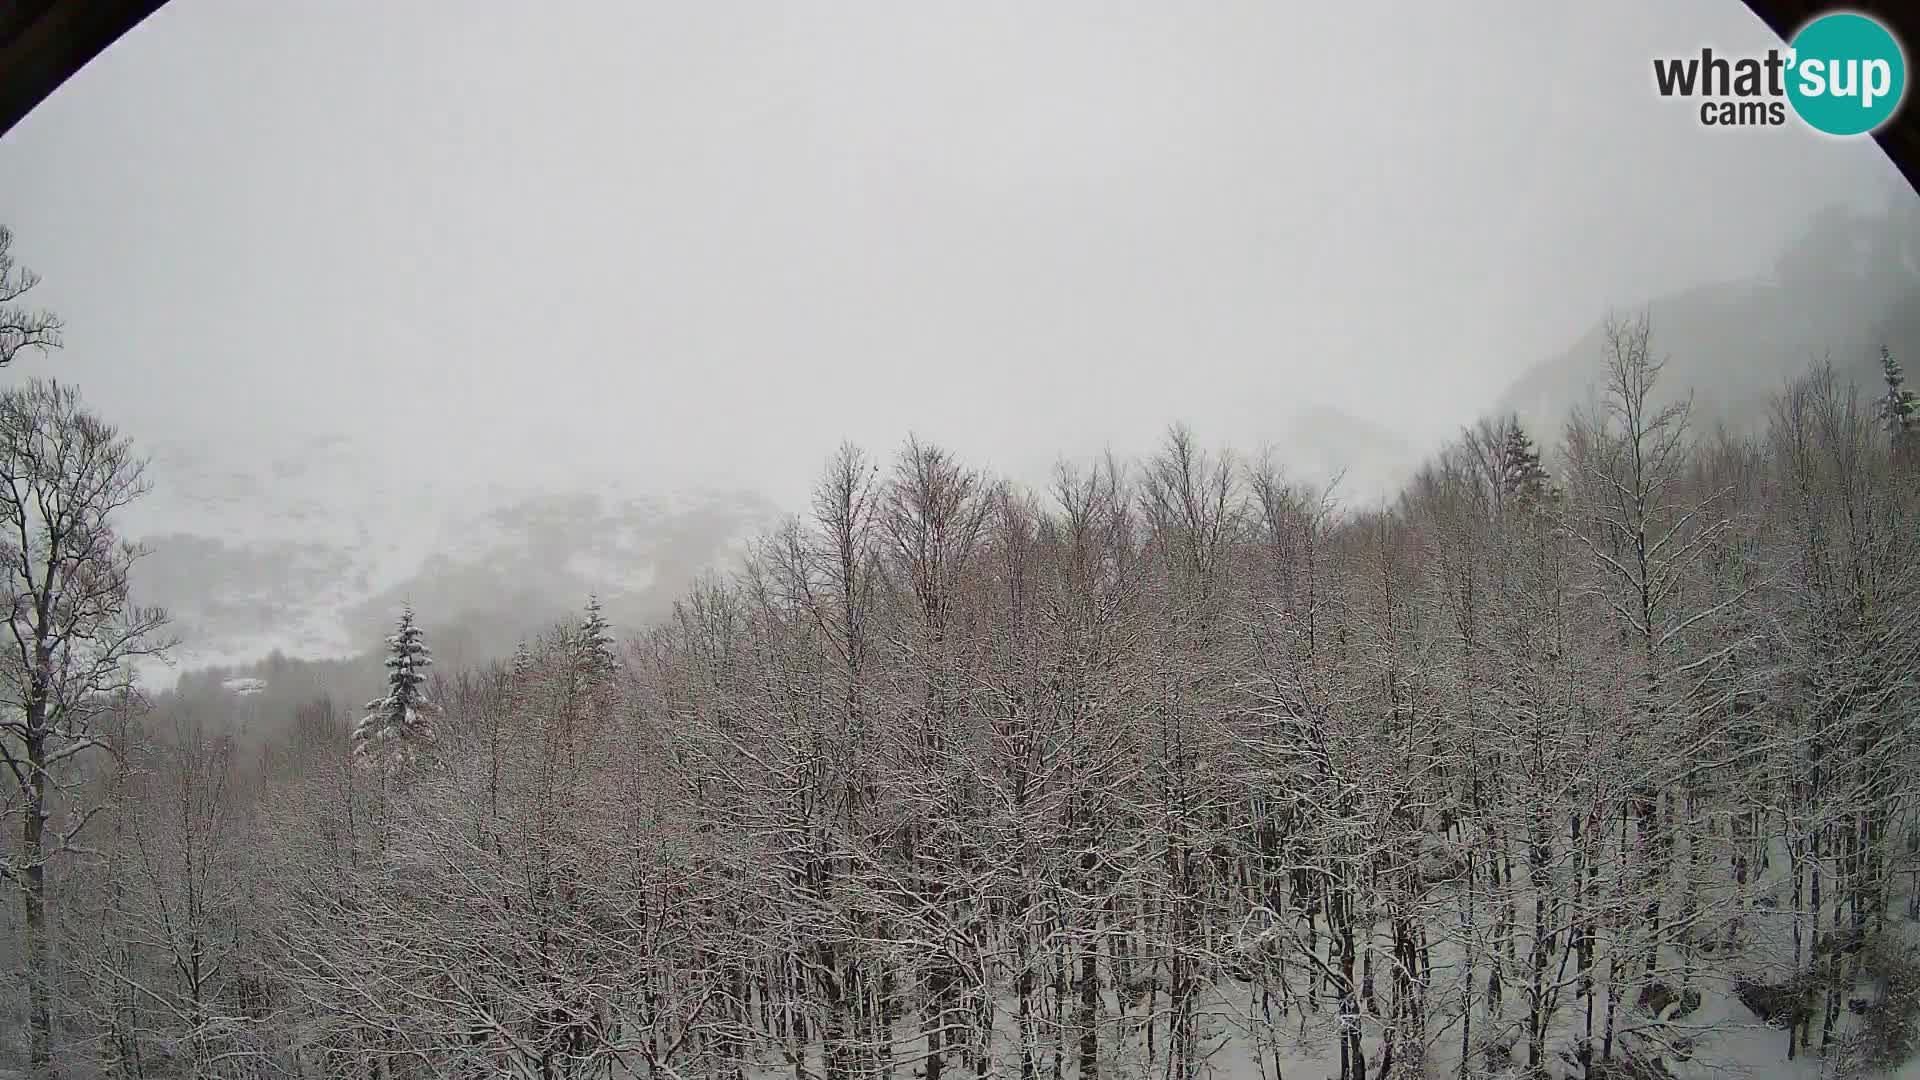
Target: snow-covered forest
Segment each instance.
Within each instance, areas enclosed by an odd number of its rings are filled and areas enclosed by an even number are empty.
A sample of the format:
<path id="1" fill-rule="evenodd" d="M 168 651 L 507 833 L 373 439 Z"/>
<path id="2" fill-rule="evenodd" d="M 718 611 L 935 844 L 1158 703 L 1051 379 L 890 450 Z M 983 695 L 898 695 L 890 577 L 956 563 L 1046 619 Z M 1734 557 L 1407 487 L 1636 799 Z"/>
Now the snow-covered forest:
<path id="1" fill-rule="evenodd" d="M 1751 431 L 1706 430 L 1660 376 L 1659 338 L 1639 319 L 1607 334 L 1604 398 L 1549 433 L 1491 420 L 1466 431 L 1386 507 L 1353 506 L 1268 459 L 1216 449 L 1176 427 L 1155 455 L 1063 465 L 1050 488 L 1027 491 L 916 440 L 882 458 L 848 447 L 825 466 L 811 508 L 761 540 L 737 574 L 697 587 L 658 625 L 613 630 L 596 607 L 482 671 L 431 667 L 432 611 L 402 615 L 374 701 L 313 700 L 264 750 L 240 744 L 222 718 L 137 694 L 126 663 L 164 644 L 161 616 L 127 603 L 137 550 L 115 545 L 111 516 L 143 488 L 129 445 L 63 386 L 33 381 L 0 397 L 7 565 L 17 599 L 6 653 L 5 799 L 10 981 L 0 1051 L 67 1077 L 757 1077 L 1249 1080 L 1862 1074 L 1898 1067 L 1913 1053 L 1920 994 L 1920 813 L 1912 766 L 1920 720 L 1920 408 L 1888 355 L 1884 383 L 1856 388 L 1820 367 L 1782 388 Z"/>

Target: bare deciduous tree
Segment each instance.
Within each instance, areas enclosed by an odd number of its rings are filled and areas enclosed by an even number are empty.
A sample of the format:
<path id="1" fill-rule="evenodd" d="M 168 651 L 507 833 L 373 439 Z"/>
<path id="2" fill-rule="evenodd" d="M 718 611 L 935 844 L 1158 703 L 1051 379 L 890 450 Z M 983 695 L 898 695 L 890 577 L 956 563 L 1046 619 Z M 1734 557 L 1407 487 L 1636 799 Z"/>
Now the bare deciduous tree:
<path id="1" fill-rule="evenodd" d="M 79 849 L 79 837 L 102 807 L 84 800 L 80 784 L 89 755 L 109 747 L 94 727 L 132 687 L 132 662 L 161 653 L 164 612 L 131 604 L 128 573 L 142 551 L 115 535 L 114 515 L 145 492 L 144 464 L 115 429 L 84 408 L 73 388 L 37 379 L 0 397 L 0 549 L 10 602 L 9 631 L 0 688 L 8 714 L 0 723 L 0 754 L 12 781 L 4 812 L 20 821 L 22 847 L 3 869 L 22 889 L 25 917 L 32 1064 L 42 1070 L 51 1062 L 53 984 L 47 920 L 46 874 L 49 860 Z"/>
<path id="2" fill-rule="evenodd" d="M 62 323 L 56 314 L 27 305 L 23 298 L 39 284 L 40 278 L 33 271 L 17 264 L 11 250 L 13 235 L 7 227 L 0 225 L 0 368 L 9 365 L 19 353 L 29 350 L 44 352 L 61 346 Z"/>

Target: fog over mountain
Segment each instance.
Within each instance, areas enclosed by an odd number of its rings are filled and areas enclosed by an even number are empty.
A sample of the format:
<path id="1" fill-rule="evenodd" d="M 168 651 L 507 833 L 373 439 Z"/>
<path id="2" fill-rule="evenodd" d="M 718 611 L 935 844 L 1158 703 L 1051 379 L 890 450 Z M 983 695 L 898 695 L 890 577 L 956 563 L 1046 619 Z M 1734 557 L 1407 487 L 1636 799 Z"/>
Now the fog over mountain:
<path id="1" fill-rule="evenodd" d="M 287 455 L 234 467 L 190 446 L 164 445 L 153 454 L 154 493 L 129 518 L 149 552 L 135 575 L 141 601 L 168 607 L 182 642 L 174 657 L 181 667 L 250 661 L 273 650 L 309 657 L 349 656 L 381 640 L 402 603 L 433 613 L 451 663 L 479 662 L 511 650 L 514 643 L 598 593 L 612 615 L 630 626 L 656 615 L 701 572 L 727 566 L 739 543 L 775 519 L 772 504 L 754 492 L 701 491 L 671 496 L 645 492 L 632 476 L 576 474 L 555 491 L 447 479 L 424 488 L 403 472 L 392 485 L 365 482 L 384 474 L 377 456 L 333 438 L 309 442 Z"/>
<path id="2" fill-rule="evenodd" d="M 885 455 L 911 433 L 1037 487 L 1058 459 L 1142 451 L 1180 421 L 1214 445 L 1269 446 L 1301 477 L 1343 474 L 1350 498 L 1378 498 L 1461 425 L 1499 405 L 1548 410 L 1579 389 L 1603 312 L 1649 305 L 1679 366 L 1724 325 L 1768 355 L 1756 387 L 1816 349 L 1865 349 L 1886 299 L 1810 248 L 1813 285 L 1768 283 L 1817 215 L 1911 215 L 1912 195 L 1870 142 L 1834 143 L 1803 129 L 1710 133 L 1650 87 L 1650 56 L 1765 47 L 1772 35 L 1740 4 L 1492 5 L 1470 24 L 1443 7 L 1308 10 L 1259 2 L 1207 6 L 966 4 L 913 12 L 873 2 L 806 14 L 723 4 L 560 4 L 531 22 L 510 8 L 356 2 L 310 6 L 175 0 L 106 52 L 0 142 L 9 223 L 69 330 L 66 349 L 16 370 L 71 379 L 154 458 L 155 493 L 127 521 L 154 549 L 139 588 L 178 611 L 184 665 L 284 651 L 319 657 L 369 646 L 401 598 L 489 650 L 551 617 L 550 598 L 602 591 L 623 624 L 636 621 L 770 520 L 803 508 L 820 465 L 843 439 Z M 1344 85 L 1339 108 L 1306 107 L 1300 86 Z M 1339 58 L 1356 49 L 1385 77 L 1355 82 Z M 1702 372 L 1723 383 L 1746 363 L 1717 357 Z"/>
<path id="3" fill-rule="evenodd" d="M 604 477 L 576 474 L 547 491 L 497 484 L 369 485 L 359 479 L 381 475 L 380 464 L 340 439 L 318 439 L 289 454 L 234 468 L 189 445 L 163 445 L 153 455 L 154 494 L 128 516 L 132 530 L 150 550 L 136 574 L 141 601 L 168 607 L 181 640 L 175 668 L 244 664 L 275 650 L 294 657 L 346 657 L 381 641 L 397 608 L 406 602 L 434 615 L 436 648 L 454 665 L 497 657 L 596 593 L 616 622 L 632 628 L 656 617 L 704 571 L 732 571 L 744 544 L 801 506 L 779 505 L 754 490 L 695 490 L 669 496 L 645 492 L 644 480 L 608 468 Z M 1418 447 L 1360 418 L 1320 409 L 1275 426 L 1274 451 L 1301 477 L 1341 478 L 1341 490 L 1363 498 L 1387 491 L 1417 459 Z M 155 669 L 161 683 L 174 673 Z"/>
<path id="4" fill-rule="evenodd" d="M 151 673 L 162 684 L 179 671 L 209 664 L 246 665 L 274 650 L 291 657 L 349 657 L 378 642 L 403 602 L 433 614 L 440 648 L 456 666 L 503 655 L 596 593 L 617 622 L 633 628 L 656 618 L 703 571 L 729 572 L 746 542 L 803 505 L 790 494 L 784 502 L 750 487 L 692 489 L 669 495 L 647 490 L 647 478 L 608 463 L 571 469 L 563 481 L 511 484 L 451 469 L 426 486 L 384 469 L 373 447 L 337 436 L 295 442 L 285 453 L 231 460 L 202 444 L 172 443 L 153 448 L 156 495 L 137 507 L 130 521 L 152 551 L 137 576 L 143 599 L 169 607 L 182 640 L 174 668 Z M 1751 428 L 1783 380 L 1823 357 L 1865 386 L 1878 379 L 1878 350 L 1884 343 L 1900 355 L 1920 355 L 1920 215 L 1913 206 L 1878 214 L 1832 205 L 1810 218 L 1769 265 L 1748 278 L 1686 289 L 1647 301 L 1658 348 L 1669 360 L 1666 394 L 1695 396 L 1702 420 Z M 1363 503 L 1390 495 L 1432 449 L 1432 441 L 1352 413 L 1319 406 L 1272 418 L 1260 442 L 1298 478 L 1338 482 L 1341 497 Z M 1534 429 L 1552 433 L 1570 408 L 1590 400 L 1601 373 L 1604 329 L 1597 321 L 1584 335 L 1528 368 L 1480 413 L 1515 411 Z M 1040 486 L 1043 472 L 1030 468 L 1016 479 Z"/>
<path id="5" fill-rule="evenodd" d="M 1702 284 L 1651 299 L 1642 306 L 1653 325 L 1657 352 L 1668 360 L 1662 393 L 1668 398 L 1692 394 L 1702 420 L 1747 429 L 1767 416 L 1770 398 L 1785 380 L 1823 360 L 1871 394 L 1880 382 L 1879 351 L 1886 346 L 1898 357 L 1920 357 L 1920 207 L 1908 200 L 1883 213 L 1864 213 L 1834 204 L 1809 217 L 1776 259 L 1737 279 Z M 1495 408 L 1515 410 L 1538 429 L 1555 431 L 1568 408 L 1590 400 L 1602 373 L 1604 326 L 1597 324 L 1568 347 L 1538 361 L 1495 401 Z"/>

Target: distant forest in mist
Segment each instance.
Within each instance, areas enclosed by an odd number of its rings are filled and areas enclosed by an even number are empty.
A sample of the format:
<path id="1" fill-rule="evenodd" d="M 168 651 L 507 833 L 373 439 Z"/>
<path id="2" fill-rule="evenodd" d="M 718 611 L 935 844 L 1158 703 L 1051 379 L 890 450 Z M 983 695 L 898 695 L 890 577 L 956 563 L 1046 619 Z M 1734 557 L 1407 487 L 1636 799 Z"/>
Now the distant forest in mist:
<path id="1" fill-rule="evenodd" d="M 1920 1051 L 1920 682 L 1920 406 L 1900 367 L 1920 350 L 1913 223 L 1834 219 L 1770 280 L 1704 291 L 1609 320 L 1573 359 L 1540 368 L 1381 501 L 1351 501 L 1261 452 L 1216 448 L 1179 425 L 1150 454 L 1064 463 L 1046 486 L 1016 485 L 918 440 L 880 457 L 849 445 L 824 465 L 810 504 L 642 624 L 615 628 L 585 596 L 551 598 L 576 611 L 485 664 L 433 664 L 437 612 L 409 611 L 376 653 L 187 675 L 176 693 L 137 694 L 127 664 L 164 640 L 160 615 L 127 602 L 139 555 L 113 545 L 112 517 L 142 486 L 128 443 L 64 389 L 33 380 L 0 396 L 0 454 L 17 482 L 0 490 L 17 600 L 3 683 L 23 720 L 6 720 L 6 867 L 23 900 L 5 906 L 0 1054 L 71 1077 L 609 1077 L 846 1080 L 1502 1077 L 1673 1080 L 1746 1071 L 1791 1078 L 1890 1074 Z M 1818 344 L 1741 369 L 1753 339 L 1784 330 Z"/>

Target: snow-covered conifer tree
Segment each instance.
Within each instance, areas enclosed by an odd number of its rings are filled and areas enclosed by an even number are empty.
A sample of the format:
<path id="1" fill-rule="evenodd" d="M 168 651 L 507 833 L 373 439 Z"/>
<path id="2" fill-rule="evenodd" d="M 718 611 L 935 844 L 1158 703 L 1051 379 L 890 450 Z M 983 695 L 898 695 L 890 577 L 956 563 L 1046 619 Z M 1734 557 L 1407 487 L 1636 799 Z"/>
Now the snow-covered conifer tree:
<path id="1" fill-rule="evenodd" d="M 420 750 L 436 739 L 432 718 L 437 710 L 426 694 L 426 669 L 433 663 L 421 629 L 415 622 L 413 609 L 409 606 L 402 611 L 395 633 L 387 638 L 389 655 L 385 663 L 389 673 L 387 694 L 368 703 L 367 712 L 353 732 L 354 755 L 362 761 L 384 760 L 389 768 L 397 768 L 416 758 Z"/>
<path id="2" fill-rule="evenodd" d="M 605 676 L 612 672 L 616 664 L 613 649 L 613 639 L 597 596 L 589 596 L 576 642 L 582 662 L 582 669 L 591 676 Z"/>
<path id="3" fill-rule="evenodd" d="M 1897 452 L 1908 450 L 1916 432 L 1920 427 L 1920 395 L 1904 387 L 1904 374 L 1900 365 L 1892 356 L 1890 350 L 1883 346 L 1881 350 L 1881 362 L 1887 390 L 1881 401 L 1882 415 Z"/>
<path id="4" fill-rule="evenodd" d="M 1518 421 L 1514 420 L 1507 425 L 1507 438 L 1502 448 L 1501 461 L 1502 483 L 1506 494 L 1524 499 L 1538 499 L 1548 494 L 1551 488 L 1550 477 L 1541 462 L 1539 451 Z"/>

